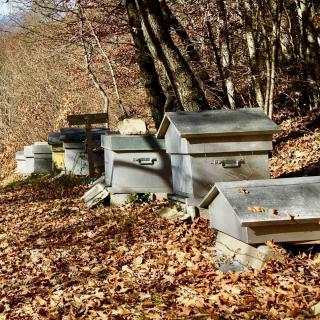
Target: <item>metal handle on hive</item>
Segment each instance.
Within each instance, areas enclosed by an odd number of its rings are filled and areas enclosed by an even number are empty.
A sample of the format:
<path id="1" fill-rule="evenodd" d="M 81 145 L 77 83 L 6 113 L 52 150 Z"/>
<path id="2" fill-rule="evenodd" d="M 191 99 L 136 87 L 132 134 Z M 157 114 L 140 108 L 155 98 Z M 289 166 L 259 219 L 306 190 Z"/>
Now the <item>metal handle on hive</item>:
<path id="1" fill-rule="evenodd" d="M 141 165 L 153 165 L 154 163 L 157 159 L 155 158 L 137 158 L 133 159 L 134 162 L 138 162 Z"/>
<path id="2" fill-rule="evenodd" d="M 225 168 L 237 168 L 241 167 L 241 166 L 245 161 L 243 159 L 237 160 L 239 159 L 230 159 L 226 160 L 222 160 L 221 163 L 222 167 Z"/>

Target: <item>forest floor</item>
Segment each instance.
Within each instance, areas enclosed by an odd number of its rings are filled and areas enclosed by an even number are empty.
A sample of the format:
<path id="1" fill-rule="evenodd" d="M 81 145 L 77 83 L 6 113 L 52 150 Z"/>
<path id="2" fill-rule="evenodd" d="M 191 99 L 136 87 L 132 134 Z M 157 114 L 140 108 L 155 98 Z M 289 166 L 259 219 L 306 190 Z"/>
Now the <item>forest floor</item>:
<path id="1" fill-rule="evenodd" d="M 0 188 L 0 319 L 133 319 L 138 320 L 151 319 L 317 319 L 311 308 L 320 302 L 320 253 L 303 253 L 296 256 L 286 252 L 284 261 L 271 261 L 260 271 L 254 270 L 222 273 L 214 261 L 213 245 L 215 237 L 214 231 L 208 228 L 208 222 L 200 218 L 191 223 L 174 220 L 166 220 L 159 215 L 159 209 L 168 203 L 156 202 L 137 205 L 129 204 L 122 207 L 87 209 L 80 198 L 88 186 L 68 177 L 54 181 L 49 178 L 34 177 L 26 180 L 19 180 Z M 272 177 L 295 176 L 316 173 L 319 167 L 320 138 L 319 125 L 320 110 L 287 120 L 278 114 L 277 122 L 281 124 L 284 131 L 275 138 L 275 152 L 271 162 Z"/>
<path id="2" fill-rule="evenodd" d="M 129 204 L 122 207 L 87 209 L 80 198 L 85 189 L 84 185 L 78 185 L 68 178 L 55 182 L 42 178 L 35 178 L 21 182 L 17 182 L 0 189 L 0 249 L 0 319 L 203 319 L 316 319 L 311 310 L 320 300 L 320 254 L 302 254 L 295 256 L 286 253 L 284 261 L 270 261 L 261 272 L 253 270 L 222 273 L 215 264 L 213 245 L 215 237 L 213 230 L 208 229 L 208 222 L 200 218 L 191 223 L 163 219 L 157 212 L 166 202 L 147 203 L 138 205 Z"/>

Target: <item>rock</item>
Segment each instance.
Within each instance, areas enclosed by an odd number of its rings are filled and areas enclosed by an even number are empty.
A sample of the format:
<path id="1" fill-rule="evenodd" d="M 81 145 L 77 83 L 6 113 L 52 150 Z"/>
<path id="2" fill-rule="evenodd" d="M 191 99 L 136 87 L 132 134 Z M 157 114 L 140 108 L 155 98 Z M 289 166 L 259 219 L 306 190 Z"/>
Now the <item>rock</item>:
<path id="1" fill-rule="evenodd" d="M 121 135 L 132 135 L 145 134 L 147 133 L 147 129 L 146 124 L 143 120 L 139 119 L 124 119 L 123 121 L 119 123 L 118 129 Z"/>
<path id="2" fill-rule="evenodd" d="M 174 220 L 179 219 L 184 216 L 184 212 L 179 211 L 175 208 L 166 207 L 161 209 L 160 209 L 158 213 L 160 216 L 168 220 Z"/>
<path id="3" fill-rule="evenodd" d="M 312 307 L 311 308 L 311 309 L 315 316 L 316 316 L 320 315 L 320 302 L 318 303 Z"/>
<path id="4" fill-rule="evenodd" d="M 130 202 L 130 194 L 111 194 L 110 197 L 110 205 L 113 206 L 120 206 L 124 205 L 129 202 Z"/>

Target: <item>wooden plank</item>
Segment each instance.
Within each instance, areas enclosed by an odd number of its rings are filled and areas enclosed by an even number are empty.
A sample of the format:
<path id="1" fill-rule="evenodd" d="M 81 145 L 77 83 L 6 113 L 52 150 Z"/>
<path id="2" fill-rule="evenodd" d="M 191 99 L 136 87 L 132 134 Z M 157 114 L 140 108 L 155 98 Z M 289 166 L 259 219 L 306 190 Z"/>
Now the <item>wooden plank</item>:
<path id="1" fill-rule="evenodd" d="M 319 240 L 307 241 L 298 241 L 291 244 L 298 245 L 320 245 L 320 238 Z"/>
<path id="2" fill-rule="evenodd" d="M 256 269 L 261 269 L 266 262 L 273 259 L 282 260 L 283 262 L 284 258 L 280 253 L 274 252 L 272 250 L 265 246 L 254 247 L 254 246 L 247 244 L 219 231 L 216 240 L 215 248 L 220 251 L 224 255 L 240 263 L 245 266 L 250 266 Z"/>
<path id="3" fill-rule="evenodd" d="M 320 239 L 320 225 L 317 223 L 312 223 L 300 224 L 272 225 L 266 226 L 255 226 L 251 228 L 247 228 L 248 239 L 247 243 L 251 244 L 264 243 L 273 240 L 278 243 L 284 243 L 306 241 L 312 241 Z"/>
<path id="4" fill-rule="evenodd" d="M 69 125 L 79 125 L 90 124 L 107 123 L 108 117 L 107 113 L 96 113 L 94 114 L 86 114 L 72 115 L 68 115 L 67 118 Z"/>
<path id="5" fill-rule="evenodd" d="M 86 127 L 86 150 L 88 155 L 89 169 L 89 173 L 90 177 L 93 177 L 94 175 L 94 171 L 93 152 L 93 146 L 92 139 L 91 124 L 88 124 L 87 122 Z"/>

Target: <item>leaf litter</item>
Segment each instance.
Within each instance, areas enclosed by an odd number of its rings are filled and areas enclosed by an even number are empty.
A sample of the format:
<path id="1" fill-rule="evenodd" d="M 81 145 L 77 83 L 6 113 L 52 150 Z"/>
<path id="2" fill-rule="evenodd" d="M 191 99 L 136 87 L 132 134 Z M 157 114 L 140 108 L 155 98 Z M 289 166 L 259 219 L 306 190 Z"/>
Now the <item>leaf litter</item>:
<path id="1" fill-rule="evenodd" d="M 122 207 L 87 209 L 80 199 L 85 190 L 84 185 L 63 187 L 43 178 L 35 184 L 29 184 L 10 189 L 0 188 L 0 256 L 0 319 L 195 319 L 316 319 L 311 308 L 320 301 L 320 256 L 303 254 L 296 257 L 287 255 L 285 261 L 270 261 L 262 271 L 255 270 L 222 273 L 215 264 L 213 244 L 215 236 L 214 231 L 208 228 L 208 221 L 198 218 L 192 224 L 164 219 L 158 214 L 159 209 L 167 205 L 164 201 L 133 206 L 132 203 Z"/>

